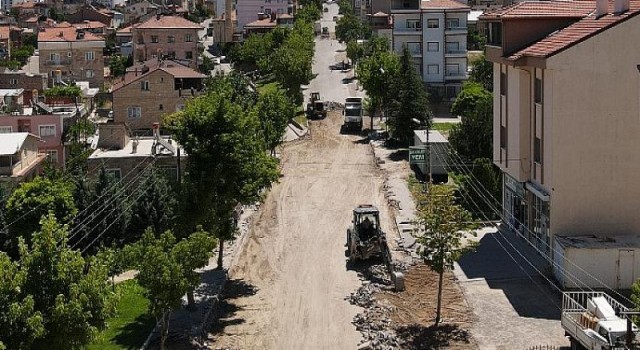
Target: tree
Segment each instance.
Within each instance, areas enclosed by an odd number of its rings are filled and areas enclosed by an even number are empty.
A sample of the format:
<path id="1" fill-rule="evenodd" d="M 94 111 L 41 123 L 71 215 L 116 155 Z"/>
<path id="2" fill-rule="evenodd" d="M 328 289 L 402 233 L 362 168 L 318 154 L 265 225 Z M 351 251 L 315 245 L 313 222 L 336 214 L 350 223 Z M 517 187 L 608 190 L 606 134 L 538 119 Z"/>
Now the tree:
<path id="1" fill-rule="evenodd" d="M 424 226 L 425 233 L 417 239 L 422 245 L 419 254 L 431 269 L 439 274 L 438 290 L 435 327 L 440 323 L 443 276 L 446 270 L 453 270 L 454 262 L 458 260 L 465 251 L 462 241 L 464 234 L 476 227 L 469 213 L 456 203 L 452 187 L 445 185 L 431 185 L 427 194 L 426 204 L 419 208 L 419 223 Z"/>
<path id="2" fill-rule="evenodd" d="M 0 251 L 0 318 L 2 326 L 0 328 L 0 342 L 2 342 L 11 349 L 23 350 L 30 349 L 34 342 L 44 334 L 44 330 L 42 314 L 34 310 L 34 301 L 31 295 L 24 296 L 21 292 L 22 285 L 24 284 L 24 271 L 4 253 Z"/>
<path id="3" fill-rule="evenodd" d="M 341 43 L 347 43 L 355 40 L 364 38 L 366 36 L 365 29 L 360 19 L 350 12 L 337 20 L 335 29 L 336 37 Z"/>
<path id="4" fill-rule="evenodd" d="M 481 217 L 488 217 L 492 218 L 496 215 L 494 209 L 499 208 L 500 204 L 499 199 L 502 198 L 502 191 L 501 172 L 492 162 L 490 158 L 475 158 L 471 166 L 456 169 L 453 177 L 458 186 L 457 191 L 458 197 L 465 209 L 472 213 L 476 213 Z"/>
<path id="5" fill-rule="evenodd" d="M 73 184 L 69 181 L 61 179 L 55 180 L 39 177 L 30 182 L 22 183 L 12 194 L 7 200 L 6 209 L 6 220 L 10 223 L 9 230 L 13 242 L 12 246 L 17 247 L 17 238 L 22 237 L 29 243 L 31 239 L 31 235 L 38 230 L 40 218 L 51 211 L 57 220 L 68 223 L 73 219 L 77 212 L 73 197 Z"/>
<path id="6" fill-rule="evenodd" d="M 491 92 L 493 91 L 493 64 L 489 61 L 485 59 L 487 58 L 483 55 L 471 62 L 472 69 L 469 78 L 470 81 L 479 83 L 487 90 Z"/>
<path id="7" fill-rule="evenodd" d="M 241 96 L 246 95 L 247 90 L 240 91 L 234 90 L 232 82 L 224 77 L 216 77 L 218 84 L 213 84 L 208 94 L 191 100 L 183 111 L 170 115 L 165 119 L 165 123 L 189 156 L 184 184 L 181 188 L 181 213 L 180 234 L 193 231 L 196 225 L 203 225 L 206 230 L 212 232 L 219 241 L 218 265 L 222 267 L 224 240 L 232 239 L 236 231 L 231 219 L 233 211 L 238 203 L 246 204 L 258 199 L 262 190 L 278 178 L 277 161 L 268 155 L 263 135 L 260 130 L 261 124 L 256 112 L 243 103 Z"/>
<path id="8" fill-rule="evenodd" d="M 148 182 L 142 189 L 143 193 L 133 205 L 131 219 L 127 231 L 127 241 L 136 241 L 147 228 L 151 227 L 155 233 L 160 233 L 172 228 L 172 224 L 175 219 L 175 210 L 178 204 L 167 178 L 156 169 L 154 169 L 146 180 Z"/>
<path id="9" fill-rule="evenodd" d="M 467 83 L 452 106 L 452 113 L 463 115 L 461 123 L 455 125 L 450 132 L 449 142 L 452 147 L 464 161 L 471 161 L 478 158 L 485 158 L 492 159 L 493 119 L 492 105 L 493 101 L 491 93 L 484 89 L 477 83 Z"/>
<path id="10" fill-rule="evenodd" d="M 295 17 L 295 21 L 311 23 L 321 19 L 322 15 L 322 7 L 314 4 L 304 5 L 296 11 Z"/>
<path id="11" fill-rule="evenodd" d="M 400 67 L 399 58 L 395 53 L 388 51 L 373 51 L 370 56 L 364 57 L 357 67 L 356 70 L 360 83 L 367 92 L 369 99 L 368 109 L 373 117 L 376 111 L 388 104 L 390 98 L 389 87 L 392 83 L 393 78 L 398 74 Z"/>
<path id="12" fill-rule="evenodd" d="M 428 96 L 421 77 L 415 70 L 410 52 L 405 45 L 403 50 L 403 54 L 400 59 L 400 68 L 398 73 L 392 81 L 391 88 L 386 90 L 393 93 L 393 96 L 389 98 L 390 102 L 388 108 L 389 126 L 395 139 L 402 145 L 406 146 L 413 142 L 413 130 L 417 127 L 429 128 L 431 126 L 432 114 L 430 109 Z M 419 122 L 418 126 L 415 121 Z"/>
<path id="13" fill-rule="evenodd" d="M 157 236 L 149 229 L 145 231 L 140 241 L 126 247 L 122 253 L 131 266 L 139 270 L 136 278 L 141 286 L 146 289 L 146 295 L 150 302 L 150 310 L 161 325 L 161 349 L 164 349 L 169 327 L 169 321 L 172 310 L 180 307 L 182 303 L 182 298 L 185 294 L 190 293 L 190 303 L 193 302 L 193 290 L 200 282 L 200 277 L 194 270 L 206 265 L 215 247 L 215 240 L 199 227 L 196 232 L 192 234 L 188 238 L 177 243 L 175 237 L 171 231 L 167 231 Z"/>
<path id="14" fill-rule="evenodd" d="M 300 105 L 303 101 L 303 96 L 301 90 L 301 85 L 307 85 L 313 77 L 312 68 L 313 55 L 314 55 L 313 29 L 309 23 L 303 22 L 296 22 L 292 31 L 271 57 L 271 67 L 276 79 L 287 95 L 296 105 Z"/>
<path id="15" fill-rule="evenodd" d="M 356 40 L 352 40 L 347 43 L 346 54 L 347 52 L 347 59 L 348 57 L 355 66 L 365 54 L 365 47 Z"/>
<path id="16" fill-rule="evenodd" d="M 118 77 L 124 75 L 126 72 L 126 68 L 130 66 L 128 65 L 129 57 L 129 56 L 127 56 L 115 55 L 111 57 L 109 65 L 110 71 L 112 76 L 114 77 Z"/>
<path id="17" fill-rule="evenodd" d="M 252 34 L 244 41 L 240 49 L 240 63 L 244 65 L 243 70 L 254 70 L 260 68 L 262 72 L 268 70 L 268 58 L 273 53 L 274 47 L 273 37 L 269 32 L 264 34 Z"/>
<path id="18" fill-rule="evenodd" d="M 20 247 L 19 271 L 24 277 L 19 292 L 19 299 L 32 297 L 35 315 L 39 313 L 42 317 L 45 331 L 34 344 L 33 349 L 82 349 L 95 338 L 97 332 L 106 326 L 106 320 L 115 313 L 115 299 L 108 286 L 106 266 L 96 258 L 84 259 L 78 251 L 71 250 L 67 244 L 68 230 L 66 225 L 60 225 L 52 213 L 40 220 L 41 226 L 40 232 L 34 233 L 30 247 L 21 240 Z"/>
<path id="19" fill-rule="evenodd" d="M 341 0 L 338 2 L 339 10 L 339 14 L 344 14 L 342 15 L 348 14 L 352 14 L 352 6 L 350 1 L 346 0 Z"/>
<path id="20" fill-rule="evenodd" d="M 295 106 L 280 89 L 265 92 L 260 96 L 255 108 L 257 114 L 260 120 L 261 129 L 267 149 L 268 148 L 274 156 L 276 147 L 282 143 L 282 137 L 288 124 L 289 120 L 295 117 Z"/>

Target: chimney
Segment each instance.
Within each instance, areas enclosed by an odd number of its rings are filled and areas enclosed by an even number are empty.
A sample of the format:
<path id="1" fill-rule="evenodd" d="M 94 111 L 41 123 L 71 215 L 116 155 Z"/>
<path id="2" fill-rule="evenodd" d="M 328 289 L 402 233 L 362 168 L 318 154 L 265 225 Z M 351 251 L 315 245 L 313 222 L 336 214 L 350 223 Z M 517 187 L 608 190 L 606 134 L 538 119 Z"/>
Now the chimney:
<path id="1" fill-rule="evenodd" d="M 618 15 L 623 13 L 629 10 L 630 1 L 628 0 L 615 0 L 614 5 L 614 13 Z"/>
<path id="2" fill-rule="evenodd" d="M 137 135 L 136 137 L 132 142 L 132 154 L 136 154 L 139 142 L 139 138 Z"/>
<path id="3" fill-rule="evenodd" d="M 608 0 L 596 0 L 596 18 L 599 18 L 607 14 L 608 12 Z"/>
<path id="4" fill-rule="evenodd" d="M 158 139 L 160 137 L 159 130 L 159 126 L 160 126 L 159 122 L 154 122 L 152 125 L 154 139 Z"/>

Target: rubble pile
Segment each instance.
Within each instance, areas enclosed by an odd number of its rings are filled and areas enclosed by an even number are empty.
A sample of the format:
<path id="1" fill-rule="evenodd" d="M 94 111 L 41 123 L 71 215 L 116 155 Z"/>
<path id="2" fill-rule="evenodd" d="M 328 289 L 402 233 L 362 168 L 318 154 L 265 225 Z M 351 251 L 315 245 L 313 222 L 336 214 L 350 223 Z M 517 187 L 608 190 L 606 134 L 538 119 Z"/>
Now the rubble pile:
<path id="1" fill-rule="evenodd" d="M 387 271 L 385 265 L 373 265 L 359 272 L 359 276 L 363 280 L 363 284 L 357 291 L 346 298 L 351 304 L 364 308 L 363 312 L 355 316 L 352 322 L 358 331 L 362 333 L 364 339 L 357 349 L 362 350 L 379 350 L 396 349 L 402 346 L 404 341 L 397 336 L 393 328 L 390 315 L 394 308 L 387 305 L 382 305 L 375 297 L 376 293 L 386 290 L 393 290 L 393 285 L 387 275 Z"/>

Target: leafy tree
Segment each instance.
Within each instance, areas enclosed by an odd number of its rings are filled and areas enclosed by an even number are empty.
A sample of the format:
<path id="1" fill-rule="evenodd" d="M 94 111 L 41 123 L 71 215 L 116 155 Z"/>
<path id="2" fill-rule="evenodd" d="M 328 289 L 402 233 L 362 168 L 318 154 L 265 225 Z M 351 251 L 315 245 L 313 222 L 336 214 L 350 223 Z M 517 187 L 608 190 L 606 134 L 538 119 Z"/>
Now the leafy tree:
<path id="1" fill-rule="evenodd" d="M 449 142 L 455 151 L 466 161 L 471 161 L 478 158 L 487 158 L 492 159 L 493 119 L 492 118 L 492 94 L 485 90 L 477 83 L 467 83 L 455 102 L 452 108 L 452 112 L 463 116 L 461 123 L 455 125 L 450 132 Z"/>
<path id="2" fill-rule="evenodd" d="M 236 230 L 230 219 L 237 203 L 249 203 L 258 199 L 262 190 L 278 178 L 277 162 L 267 154 L 263 135 L 260 130 L 261 124 L 256 112 L 245 104 L 246 100 L 241 97 L 246 95 L 247 90 L 236 91 L 232 81 L 222 77 L 216 77 L 218 84 L 211 84 L 211 89 L 208 94 L 191 100 L 183 111 L 171 115 L 166 118 L 165 123 L 189 156 L 184 184 L 181 189 L 182 193 L 180 233 L 193 232 L 195 225 L 201 224 L 219 240 L 219 249 L 218 264 L 222 267 L 224 241 L 233 238 Z"/>
<path id="3" fill-rule="evenodd" d="M 22 64 L 26 64 L 27 60 L 33 55 L 35 49 L 33 46 L 29 45 L 26 45 L 19 47 L 12 50 L 12 59 L 18 61 Z"/>
<path id="4" fill-rule="evenodd" d="M 38 177 L 30 182 L 22 183 L 11 195 L 7 200 L 6 209 L 6 220 L 12 224 L 9 228 L 13 243 L 12 246 L 16 248 L 18 237 L 24 237 L 27 243 L 31 241 L 31 235 L 38 230 L 40 218 L 50 212 L 61 222 L 70 222 L 77 213 L 77 209 L 73 197 L 73 184 L 69 181 L 61 179 L 57 180 L 51 180 L 46 178 Z"/>
<path id="5" fill-rule="evenodd" d="M 124 75 L 126 72 L 126 68 L 130 66 L 129 61 L 129 56 L 115 55 L 111 57 L 109 65 L 110 71 L 112 76 L 117 77 Z"/>
<path id="6" fill-rule="evenodd" d="M 211 71 L 215 69 L 215 64 L 212 59 L 205 55 L 201 56 L 201 62 L 199 66 L 198 67 L 198 71 L 204 74 L 209 75 L 211 74 Z"/>
<path id="7" fill-rule="evenodd" d="M 167 179 L 158 170 L 154 170 L 145 181 L 149 181 L 143 188 L 143 193 L 133 205 L 132 210 L 131 220 L 128 227 L 127 241 L 136 241 L 148 227 L 151 227 L 155 233 L 160 233 L 170 229 L 175 218 L 175 209 L 178 203 Z"/>
<path id="8" fill-rule="evenodd" d="M 82 97 L 82 91 L 80 87 L 76 85 L 63 86 L 59 85 L 60 86 L 55 86 L 44 91 L 44 95 L 47 97 Z"/>
<path id="9" fill-rule="evenodd" d="M 34 48 L 38 47 L 37 36 L 37 34 L 31 33 L 26 33 L 22 35 L 22 44 L 25 46 L 30 46 Z"/>
<path id="10" fill-rule="evenodd" d="M 150 301 L 150 310 L 161 325 L 161 337 L 160 348 L 164 350 L 169 328 L 169 321 L 172 310 L 180 307 L 182 303 L 182 297 L 189 292 L 191 304 L 193 300 L 193 290 L 200 282 L 199 276 L 194 270 L 206 265 L 217 242 L 199 228 L 186 239 L 177 243 L 172 231 L 167 231 L 155 237 L 151 229 L 146 230 L 140 241 L 125 248 L 122 253 L 126 258 L 139 272 L 136 278 L 141 286 L 146 289 L 146 295 Z"/>
<path id="11" fill-rule="evenodd" d="M 366 30 L 359 18 L 350 12 L 337 20 L 335 29 L 336 37 L 341 43 L 343 42 L 347 43 L 355 40 L 364 38 L 366 35 Z"/>
<path id="12" fill-rule="evenodd" d="M 487 90 L 491 92 L 493 91 L 493 64 L 489 61 L 485 59 L 487 58 L 483 55 L 471 63 L 472 69 L 469 78 L 470 81 L 479 83 Z"/>
<path id="13" fill-rule="evenodd" d="M 392 83 L 393 78 L 398 74 L 400 67 L 399 58 L 395 53 L 388 51 L 372 51 L 370 56 L 363 58 L 356 68 L 356 72 L 359 78 L 359 82 L 367 92 L 369 98 L 368 109 L 371 116 L 374 116 L 376 111 L 385 106 L 389 103 L 390 97 L 389 87 Z"/>
<path id="14" fill-rule="evenodd" d="M 266 146 L 270 150 L 272 155 L 275 153 L 275 148 L 282 143 L 282 137 L 288 124 L 289 120 L 295 117 L 295 106 L 279 88 L 278 90 L 268 91 L 260 96 L 255 108 L 261 123 L 261 129 Z"/>
<path id="15" fill-rule="evenodd" d="M 430 109 L 428 95 L 424 86 L 420 75 L 416 72 L 413 64 L 413 60 L 406 46 L 405 45 L 400 61 L 400 68 L 398 73 L 392 81 L 391 88 L 387 91 L 393 91 L 393 96 L 389 98 L 390 102 L 388 108 L 389 126 L 393 133 L 393 137 L 402 145 L 410 145 L 413 141 L 413 131 L 415 127 L 420 127 L 413 120 L 417 120 L 421 126 L 431 127 L 432 113 Z"/>
<path id="16" fill-rule="evenodd" d="M 417 239 L 422 245 L 419 254 L 431 269 L 439 274 L 437 304 L 435 326 L 440 323 L 443 277 L 445 270 L 453 270 L 454 262 L 458 260 L 465 251 L 462 240 L 465 231 L 473 230 L 477 225 L 473 221 L 469 213 L 456 203 L 452 187 L 445 185 L 431 185 L 424 206 L 419 207 L 419 223 L 424 226 L 425 233 Z"/>
<path id="17" fill-rule="evenodd" d="M 339 10 L 339 14 L 343 14 L 344 15 L 353 13 L 352 8 L 351 2 L 347 0 L 341 0 L 338 2 Z"/>
<path id="18" fill-rule="evenodd" d="M 457 185 L 457 195 L 461 199 L 461 203 L 468 212 L 476 213 L 481 217 L 495 217 L 495 213 L 494 208 L 498 208 L 500 204 L 499 200 L 502 196 L 501 171 L 487 158 L 478 158 L 473 160 L 472 165 L 461 169 L 457 169 L 453 176 Z"/>
<path id="19" fill-rule="evenodd" d="M 24 283 L 24 271 L 4 253 L 0 251 L 0 318 L 2 326 L 0 329 L 0 342 L 4 342 L 4 345 L 17 350 L 30 349 L 34 342 L 44 334 L 44 330 L 42 314 L 34 310 L 34 301 L 31 295 L 23 296 L 21 290 Z"/>
<path id="20" fill-rule="evenodd" d="M 254 70 L 259 68 L 264 71 L 264 70 L 268 69 L 268 60 L 274 49 L 273 37 L 269 32 L 264 34 L 252 34 L 244 41 L 240 49 L 240 62 L 245 66 L 244 70 Z"/>
<path id="21" fill-rule="evenodd" d="M 354 40 L 347 42 L 347 46 L 346 50 L 347 56 L 355 66 L 365 54 L 365 46 L 359 43 L 355 40 Z"/>
<path id="22" fill-rule="evenodd" d="M 106 320 L 115 313 L 115 300 L 108 286 L 106 265 L 94 258 L 85 260 L 78 251 L 71 250 L 67 244 L 67 225 L 60 225 L 52 213 L 41 220 L 42 229 L 34 234 L 31 247 L 23 242 L 20 243 L 20 257 L 18 264 L 24 277 L 19 293 L 19 298 L 33 298 L 34 315 L 40 314 L 44 323 L 44 333 L 34 344 L 33 349 L 82 349 L 95 338 L 97 332 L 106 326 Z"/>
<path id="23" fill-rule="evenodd" d="M 295 17 L 296 22 L 300 21 L 301 22 L 312 23 L 316 21 L 321 19 L 322 15 L 322 5 L 318 6 L 314 4 L 309 5 L 304 5 L 297 10 Z"/>
<path id="24" fill-rule="evenodd" d="M 469 30 L 467 36 L 467 41 L 469 45 L 469 50 L 484 50 L 485 48 L 486 43 L 486 39 L 485 35 L 482 34 L 476 29 L 472 30 Z"/>
<path id="25" fill-rule="evenodd" d="M 303 103 L 303 96 L 301 90 L 301 85 L 306 85 L 313 78 L 312 67 L 313 56 L 314 54 L 313 29 L 309 23 L 303 22 L 296 22 L 292 31 L 271 57 L 271 67 L 276 79 L 291 100 L 297 105 Z"/>

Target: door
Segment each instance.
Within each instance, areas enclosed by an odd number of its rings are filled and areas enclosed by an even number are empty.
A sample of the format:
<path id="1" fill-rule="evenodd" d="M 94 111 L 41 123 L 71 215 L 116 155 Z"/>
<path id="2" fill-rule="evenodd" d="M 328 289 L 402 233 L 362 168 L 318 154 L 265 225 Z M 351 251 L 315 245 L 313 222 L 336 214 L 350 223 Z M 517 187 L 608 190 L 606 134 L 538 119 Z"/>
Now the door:
<path id="1" fill-rule="evenodd" d="M 618 282 L 617 289 L 628 289 L 634 282 L 634 276 L 635 250 L 621 249 L 619 250 L 618 271 L 617 278 Z"/>

